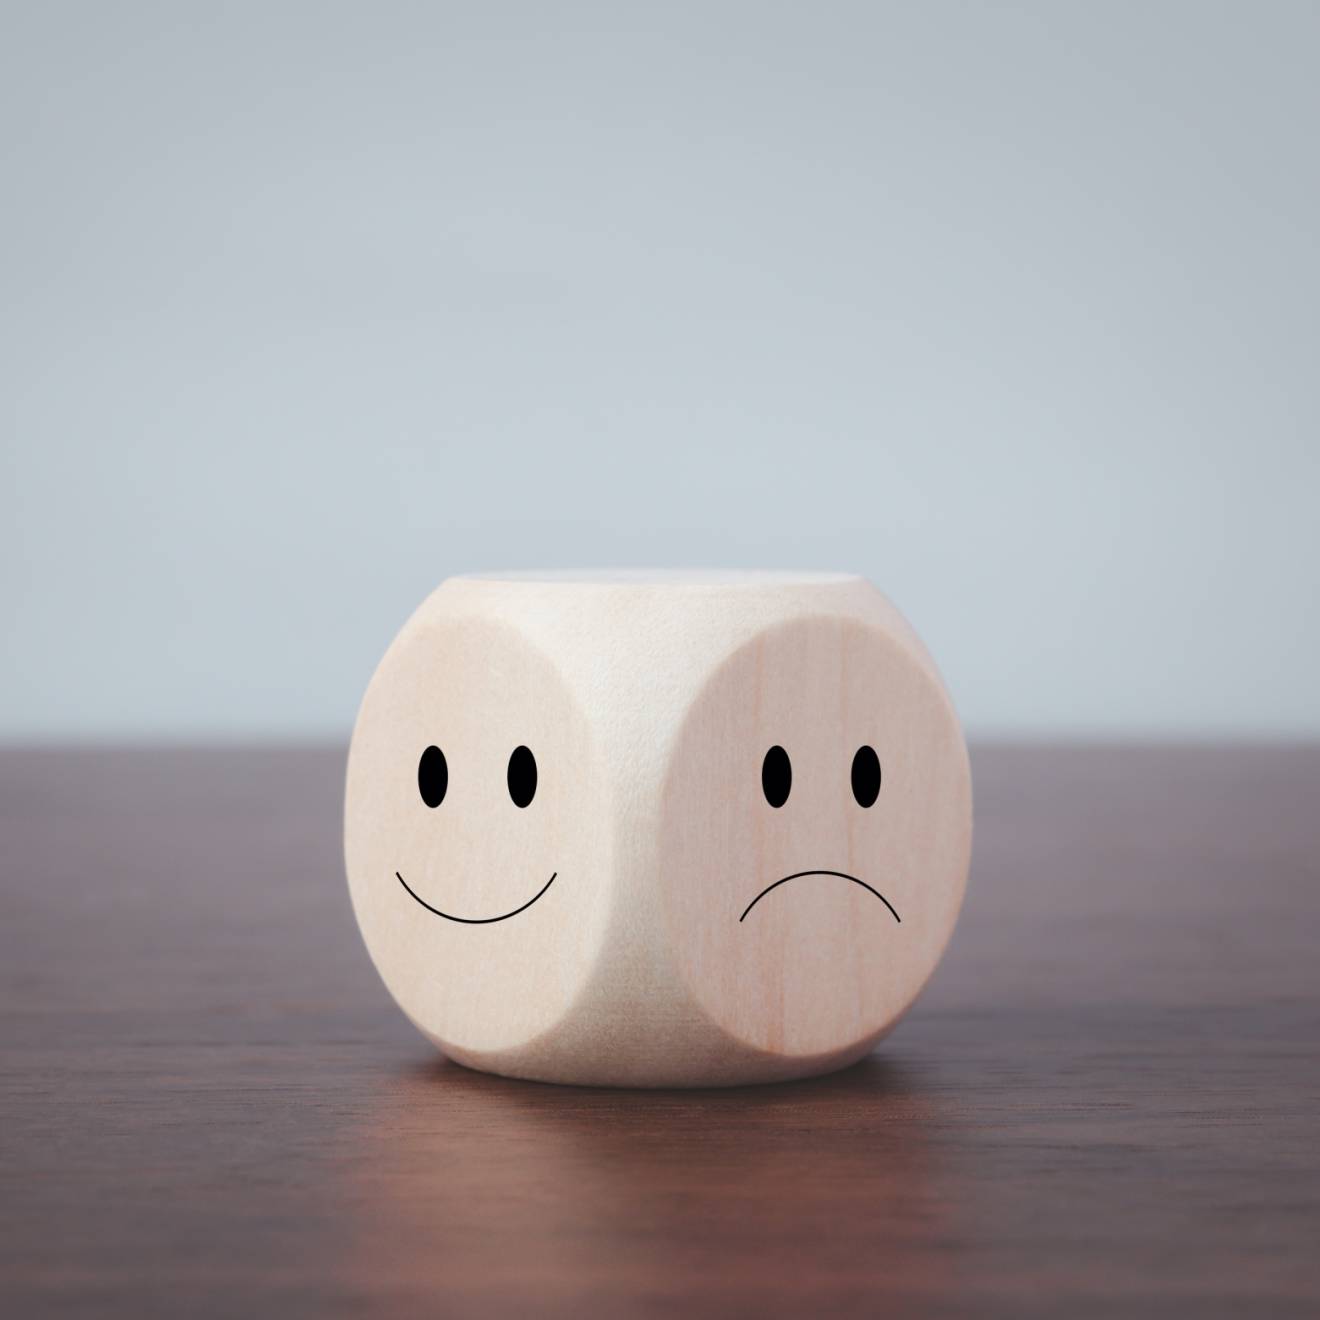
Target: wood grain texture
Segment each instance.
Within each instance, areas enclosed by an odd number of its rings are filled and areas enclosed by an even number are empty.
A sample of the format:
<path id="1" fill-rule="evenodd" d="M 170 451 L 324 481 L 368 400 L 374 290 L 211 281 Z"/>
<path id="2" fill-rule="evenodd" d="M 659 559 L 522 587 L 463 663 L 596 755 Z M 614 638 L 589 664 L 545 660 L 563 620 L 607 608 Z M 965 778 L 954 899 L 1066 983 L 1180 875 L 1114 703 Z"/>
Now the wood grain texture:
<path id="1" fill-rule="evenodd" d="M 443 1314 L 637 1314 L 1316 1315 L 1320 1288 L 1320 749 L 984 749 L 974 754 L 978 829 L 967 906 L 947 958 L 911 1016 L 870 1060 L 831 1078 L 742 1091 L 632 1093 L 516 1083 L 438 1063 L 377 982 L 352 924 L 339 850 L 342 750 L 18 752 L 0 753 L 0 1313 L 22 1315 Z"/>

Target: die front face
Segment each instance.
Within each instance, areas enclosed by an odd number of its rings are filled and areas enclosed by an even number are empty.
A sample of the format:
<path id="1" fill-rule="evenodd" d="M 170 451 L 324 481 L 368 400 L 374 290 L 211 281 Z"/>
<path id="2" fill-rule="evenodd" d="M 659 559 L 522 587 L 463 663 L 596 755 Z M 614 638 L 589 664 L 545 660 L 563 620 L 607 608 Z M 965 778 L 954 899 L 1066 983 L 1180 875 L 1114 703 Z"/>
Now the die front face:
<path id="1" fill-rule="evenodd" d="M 961 905 L 970 847 L 970 781 L 962 735 L 946 695 L 924 661 L 883 632 L 849 619 L 819 617 L 796 620 L 770 629 L 736 651 L 695 696 L 675 743 L 664 786 L 659 868 L 673 953 L 688 991 L 707 1017 L 736 1042 L 781 1058 L 824 1057 L 846 1051 L 888 1029 L 909 1005 L 939 960 Z"/>
<path id="2" fill-rule="evenodd" d="M 369 951 L 391 993 L 416 1025 L 444 1046 L 475 1053 L 518 1050 L 562 1022 L 592 971 L 608 912 L 609 830 L 599 807 L 604 798 L 588 723 L 551 660 L 508 625 L 480 619 L 430 618 L 425 607 L 397 638 L 373 679 L 361 709 L 350 753 L 346 797 L 345 849 L 352 901 Z"/>

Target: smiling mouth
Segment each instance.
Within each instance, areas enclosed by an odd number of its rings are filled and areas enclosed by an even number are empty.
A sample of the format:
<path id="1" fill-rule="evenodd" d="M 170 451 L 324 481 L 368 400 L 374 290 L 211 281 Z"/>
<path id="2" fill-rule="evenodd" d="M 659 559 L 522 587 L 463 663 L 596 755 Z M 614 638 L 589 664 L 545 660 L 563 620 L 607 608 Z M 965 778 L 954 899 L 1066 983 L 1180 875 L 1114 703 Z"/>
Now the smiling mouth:
<path id="1" fill-rule="evenodd" d="M 893 916 L 896 922 L 901 924 L 901 919 L 891 903 L 878 890 L 856 877 L 849 874 L 830 870 L 808 870 L 791 874 L 776 881 L 761 891 L 746 908 L 739 919 L 740 924 L 756 904 L 774 889 L 793 880 L 808 876 L 832 876 L 849 881 L 865 889 L 883 903 Z"/>
<path id="2" fill-rule="evenodd" d="M 505 920 L 517 915 L 533 905 L 550 888 L 557 876 L 557 872 L 553 873 L 548 881 L 532 898 L 520 906 L 506 913 L 494 917 L 475 918 L 458 916 L 444 912 L 428 903 L 412 890 L 400 873 L 396 872 L 396 877 L 407 892 L 415 901 L 430 912 L 447 920 L 465 924 L 489 924 Z"/>

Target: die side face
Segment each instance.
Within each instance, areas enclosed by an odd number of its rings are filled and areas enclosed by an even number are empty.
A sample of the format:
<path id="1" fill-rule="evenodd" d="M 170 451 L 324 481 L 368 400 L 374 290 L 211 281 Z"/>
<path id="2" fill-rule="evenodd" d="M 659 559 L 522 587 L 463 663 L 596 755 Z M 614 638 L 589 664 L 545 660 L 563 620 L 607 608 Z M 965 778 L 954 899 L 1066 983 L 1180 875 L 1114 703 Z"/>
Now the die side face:
<path id="1" fill-rule="evenodd" d="M 479 619 L 407 627 L 386 656 L 363 702 L 350 754 L 346 801 L 345 849 L 352 899 L 368 949 L 391 993 L 416 1024 L 443 1044 L 474 1051 L 516 1050 L 562 1020 L 591 972 L 607 914 L 608 826 L 600 817 L 601 787 L 587 723 L 551 661 L 512 629 Z"/>
<path id="2" fill-rule="evenodd" d="M 961 903 L 970 844 L 970 784 L 962 735 L 951 709 L 929 674 L 886 636 L 853 621 L 820 618 L 792 622 L 766 632 L 728 658 L 697 695 L 676 738 L 663 792 L 660 868 L 669 933 L 682 978 L 702 1010 L 732 1038 L 778 1056 L 807 1057 L 844 1050 L 889 1027 L 909 1005 L 944 951 Z"/>

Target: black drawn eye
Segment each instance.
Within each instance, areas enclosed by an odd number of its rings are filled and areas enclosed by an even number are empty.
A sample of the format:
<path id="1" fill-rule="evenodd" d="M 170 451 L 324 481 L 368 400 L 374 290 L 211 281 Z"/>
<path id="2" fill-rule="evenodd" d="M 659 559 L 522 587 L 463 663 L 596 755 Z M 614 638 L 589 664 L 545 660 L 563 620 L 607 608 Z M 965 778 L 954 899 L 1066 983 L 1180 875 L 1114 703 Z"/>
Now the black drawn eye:
<path id="1" fill-rule="evenodd" d="M 446 794 L 448 781 L 447 763 L 441 748 L 431 745 L 424 750 L 419 761 L 417 775 L 419 792 L 423 801 L 427 807 L 434 808 L 440 805 Z"/>
<path id="2" fill-rule="evenodd" d="M 875 750 L 870 745 L 863 745 L 858 749 L 853 758 L 851 770 L 851 782 L 853 795 L 860 806 L 867 808 L 871 807 L 877 799 L 880 790 L 882 777 L 880 762 Z"/>
<path id="3" fill-rule="evenodd" d="M 792 769 L 788 755 L 782 746 L 774 745 L 767 752 L 764 758 L 761 773 L 762 789 L 768 803 L 776 809 L 782 807 L 790 793 L 792 781 Z"/>
<path id="4" fill-rule="evenodd" d="M 520 808 L 527 808 L 536 793 L 538 775 L 536 761 L 531 751 L 525 745 L 519 745 L 512 753 L 509 760 L 507 774 L 507 782 L 511 800 Z"/>

